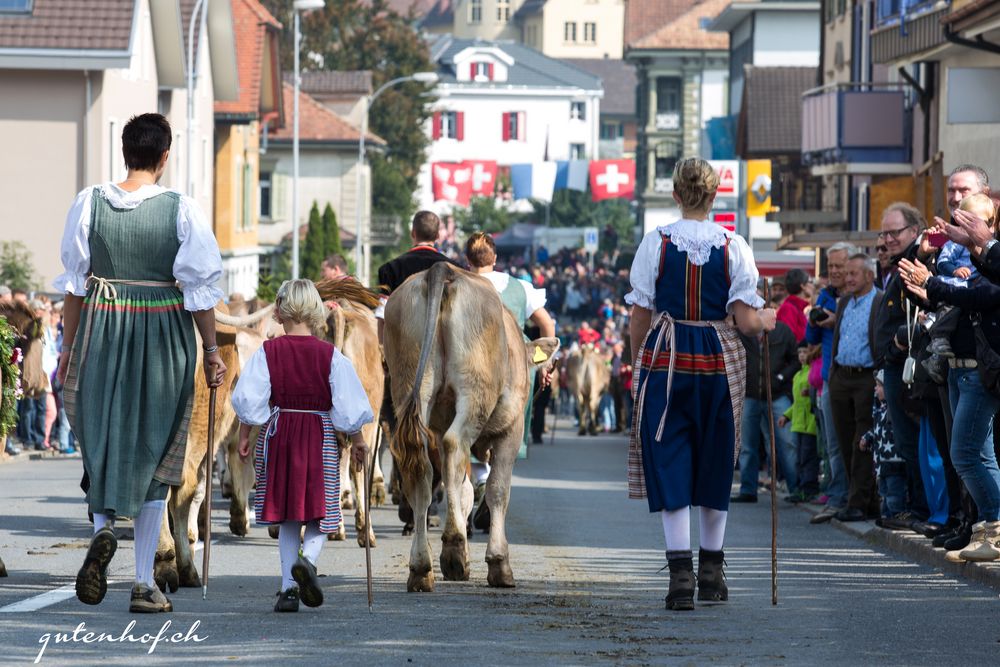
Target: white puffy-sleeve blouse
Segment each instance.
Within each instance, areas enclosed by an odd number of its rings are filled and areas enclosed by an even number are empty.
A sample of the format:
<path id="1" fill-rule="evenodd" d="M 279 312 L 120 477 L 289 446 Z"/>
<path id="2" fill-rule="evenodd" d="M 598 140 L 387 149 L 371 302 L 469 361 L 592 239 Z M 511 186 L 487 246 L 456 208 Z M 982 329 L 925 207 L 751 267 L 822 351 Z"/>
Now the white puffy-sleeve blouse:
<path id="1" fill-rule="evenodd" d="M 332 405 L 330 416 L 335 430 L 351 434 L 358 432 L 364 425 L 373 421 L 374 417 L 368 397 L 354 368 L 352 362 L 339 351 L 335 350 L 332 357 L 329 378 L 332 396 Z M 260 425 L 268 421 L 271 414 L 271 384 L 265 350 L 262 346 L 254 354 L 243 369 L 232 396 L 232 402 L 235 412 L 242 423 Z"/>
<path id="2" fill-rule="evenodd" d="M 184 296 L 185 309 L 189 311 L 211 310 L 224 294 L 216 285 L 223 275 L 222 262 L 219 247 L 206 217 L 194 200 L 182 194 L 178 210 L 177 237 L 180 245 L 173 267 L 173 275 L 180 285 Z M 65 271 L 53 283 L 58 292 L 86 296 L 86 279 L 90 272 L 91 258 L 89 238 L 94 187 L 88 187 L 78 194 L 68 212 L 61 247 L 61 256 Z M 133 192 L 125 191 L 112 182 L 98 186 L 102 195 L 116 208 L 134 209 L 144 201 L 166 191 L 162 186 L 146 185 Z"/>
<path id="3" fill-rule="evenodd" d="M 692 264 L 700 266 L 708 262 L 712 248 L 722 248 L 729 241 L 729 273 L 731 281 L 726 311 L 732 312 L 733 303 L 740 301 L 754 308 L 762 308 L 765 302 L 757 293 L 758 272 L 750 247 L 742 237 L 712 222 L 683 219 L 658 228 L 645 236 L 637 250 L 630 272 L 632 291 L 625 296 L 626 303 L 655 311 L 656 282 L 659 268 L 661 245 L 661 233 L 667 233 L 678 249 L 686 252 Z"/>

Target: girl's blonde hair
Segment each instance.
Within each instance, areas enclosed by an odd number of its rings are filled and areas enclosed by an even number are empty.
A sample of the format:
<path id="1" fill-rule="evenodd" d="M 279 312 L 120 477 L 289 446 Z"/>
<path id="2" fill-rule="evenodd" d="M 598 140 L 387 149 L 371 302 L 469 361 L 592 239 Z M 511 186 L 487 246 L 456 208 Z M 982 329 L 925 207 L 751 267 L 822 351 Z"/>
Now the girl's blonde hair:
<path id="1" fill-rule="evenodd" d="M 983 193 L 976 193 L 963 198 L 960 204 L 960 209 L 974 214 L 983 219 L 988 225 L 993 226 L 997 224 L 997 208 L 995 203 L 991 197 Z"/>
<path id="2" fill-rule="evenodd" d="M 276 312 L 282 320 L 308 325 L 314 332 L 321 332 L 325 326 L 328 312 L 317 289 L 312 281 L 305 279 L 284 281 L 277 292 L 275 303 Z"/>
<path id="3" fill-rule="evenodd" d="M 719 175 L 706 160 L 695 157 L 683 159 L 676 163 L 673 174 L 673 187 L 683 210 L 698 213 L 707 212 L 718 189 L 720 181 Z"/>

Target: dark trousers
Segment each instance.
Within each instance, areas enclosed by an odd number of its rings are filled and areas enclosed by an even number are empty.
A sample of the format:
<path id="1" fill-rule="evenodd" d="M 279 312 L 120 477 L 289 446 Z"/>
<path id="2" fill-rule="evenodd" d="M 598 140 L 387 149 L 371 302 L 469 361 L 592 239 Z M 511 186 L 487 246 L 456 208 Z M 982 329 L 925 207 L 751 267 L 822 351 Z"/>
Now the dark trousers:
<path id="1" fill-rule="evenodd" d="M 938 452 L 942 459 L 948 493 L 949 513 L 951 517 L 960 518 L 962 511 L 962 501 L 963 485 L 952 463 L 950 453 L 950 440 L 953 418 L 951 413 L 947 387 L 941 386 L 936 394 L 926 400 L 926 409 L 930 427 L 936 443 Z"/>
<path id="2" fill-rule="evenodd" d="M 902 380 L 903 364 L 887 363 L 884 368 L 884 387 L 886 401 L 892 425 L 896 448 L 901 458 L 905 460 L 907 471 L 907 509 L 924 518 L 928 516 L 928 509 L 919 462 L 918 450 L 919 434 L 919 425 L 904 409 L 905 397 L 907 389 Z"/>
<path id="3" fill-rule="evenodd" d="M 816 495 L 819 490 L 819 459 L 816 435 L 804 433 L 793 433 L 796 442 L 797 462 L 796 466 L 799 491 L 805 495 Z"/>
<path id="4" fill-rule="evenodd" d="M 624 391 L 622 382 L 620 377 L 612 377 L 609 386 L 609 390 L 613 403 L 615 432 L 620 432 L 628 428 L 628 416 L 625 412 L 624 405 Z"/>
<path id="5" fill-rule="evenodd" d="M 550 401 L 552 392 L 551 386 L 547 386 L 539 390 L 539 386 L 541 381 L 541 373 L 537 373 L 534 390 L 538 393 L 534 401 L 532 416 L 530 426 L 533 444 L 540 444 L 543 442 L 544 422 L 546 414 L 546 410 Z"/>
<path id="6" fill-rule="evenodd" d="M 35 398 L 26 397 L 20 400 L 18 406 L 18 413 L 17 436 L 25 445 L 39 447 L 45 442 L 46 399 L 46 392 L 42 392 Z"/>
<path id="7" fill-rule="evenodd" d="M 849 482 L 848 507 L 871 513 L 878 509 L 878 503 L 872 451 L 861 451 L 858 445 L 862 435 L 872 428 L 872 415 L 874 384 L 874 376 L 870 370 L 853 371 L 838 366 L 831 370 L 830 382 L 831 402 L 837 435 Z"/>

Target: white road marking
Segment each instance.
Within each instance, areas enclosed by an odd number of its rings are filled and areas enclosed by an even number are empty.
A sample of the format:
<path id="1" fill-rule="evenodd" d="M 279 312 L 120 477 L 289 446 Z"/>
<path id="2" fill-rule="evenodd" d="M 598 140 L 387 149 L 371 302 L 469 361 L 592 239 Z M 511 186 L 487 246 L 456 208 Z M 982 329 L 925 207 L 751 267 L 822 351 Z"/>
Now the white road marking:
<path id="1" fill-rule="evenodd" d="M 0 607 L 0 613 L 16 613 L 33 612 L 62 602 L 71 598 L 75 597 L 75 583 L 63 586 L 2 607 Z M 116 579 L 108 578 L 108 586 L 129 581 L 131 579 Z M 192 551 L 199 551 L 204 547 L 203 542 L 199 541 L 192 546 Z M 214 546 L 218 541 L 213 539 L 211 542 Z"/>

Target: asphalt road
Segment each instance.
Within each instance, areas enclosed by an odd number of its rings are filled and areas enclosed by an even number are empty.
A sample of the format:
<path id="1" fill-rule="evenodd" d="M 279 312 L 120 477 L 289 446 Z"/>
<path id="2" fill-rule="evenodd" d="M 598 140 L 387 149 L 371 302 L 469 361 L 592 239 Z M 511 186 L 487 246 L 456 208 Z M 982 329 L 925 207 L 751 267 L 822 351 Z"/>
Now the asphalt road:
<path id="1" fill-rule="evenodd" d="M 99 607 L 85 607 L 72 596 L 72 584 L 91 532 L 79 489 L 79 460 L 26 461 L 0 466 L 0 552 L 11 575 L 0 581 L 0 664 L 29 664 L 41 655 L 41 664 L 64 665 L 254 664 L 423 665 L 456 664 L 900 665 L 995 664 L 1000 660 L 1000 602 L 997 592 L 876 550 L 831 526 L 810 526 L 805 511 L 785 506 L 780 511 L 779 606 L 770 606 L 770 512 L 767 504 L 733 506 L 726 550 L 731 602 L 686 613 L 664 611 L 666 582 L 660 521 L 642 503 L 627 500 L 624 482 L 626 441 L 622 436 L 583 438 L 561 429 L 554 444 L 533 448 L 531 458 L 516 465 L 508 528 L 516 589 L 499 591 L 486 587 L 485 536 L 477 534 L 471 546 L 473 570 L 470 582 L 444 582 L 438 570 L 435 593 L 407 594 L 405 588 L 409 539 L 400 536 L 394 506 L 373 511 L 379 543 L 374 551 L 375 611 L 369 614 L 365 592 L 364 553 L 353 541 L 326 544 L 319 564 L 326 593 L 326 605 L 281 616 L 271 611 L 279 580 L 277 546 L 259 526 L 245 539 L 225 533 L 229 517 L 217 509 L 209 599 L 203 602 L 200 589 L 183 589 L 172 596 L 175 613 L 134 617 L 126 611 L 134 564 L 132 542 L 122 541 L 111 569 L 112 585 Z M 86 630 L 119 638 L 134 619 L 131 637 L 161 634 L 166 637 L 149 652 L 153 642 L 83 642 Z M 57 633 L 71 634 L 83 623 L 76 641 L 57 642 Z M 440 550 L 440 530 L 431 533 L 435 559 Z"/>

